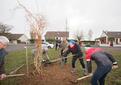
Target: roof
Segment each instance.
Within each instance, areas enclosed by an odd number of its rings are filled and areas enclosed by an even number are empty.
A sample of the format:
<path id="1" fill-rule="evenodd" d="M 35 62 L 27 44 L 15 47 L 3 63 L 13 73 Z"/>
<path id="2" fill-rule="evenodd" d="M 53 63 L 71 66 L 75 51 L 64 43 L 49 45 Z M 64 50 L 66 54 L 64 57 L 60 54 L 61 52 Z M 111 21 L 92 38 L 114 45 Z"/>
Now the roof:
<path id="1" fill-rule="evenodd" d="M 11 34 L 9 38 L 12 40 L 17 40 L 24 34 L 12 34 L 12 36 Z"/>
<path id="2" fill-rule="evenodd" d="M 45 36 L 46 38 L 50 38 L 61 37 L 69 37 L 69 32 L 61 31 L 48 31 Z"/>
<path id="3" fill-rule="evenodd" d="M 5 36 L 10 40 L 17 40 L 24 34 L 14 34 L 7 33 L 3 34 L 0 34 L 0 35 Z"/>
<path id="4" fill-rule="evenodd" d="M 108 31 L 104 31 L 104 32 L 108 37 L 121 38 L 121 32 L 114 32 Z"/>

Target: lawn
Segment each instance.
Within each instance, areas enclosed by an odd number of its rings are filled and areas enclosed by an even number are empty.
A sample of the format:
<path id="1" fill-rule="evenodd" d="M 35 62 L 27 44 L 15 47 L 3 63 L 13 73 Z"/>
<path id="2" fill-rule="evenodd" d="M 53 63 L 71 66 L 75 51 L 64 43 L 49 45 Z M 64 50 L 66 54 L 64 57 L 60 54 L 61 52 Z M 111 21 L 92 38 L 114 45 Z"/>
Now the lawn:
<path id="1" fill-rule="evenodd" d="M 26 50 L 20 50 L 22 51 L 17 51 L 11 52 L 6 56 L 5 61 L 5 66 L 6 74 L 10 74 L 9 73 L 17 68 L 23 64 L 27 63 L 26 62 Z M 20 85 L 19 82 L 19 78 L 18 77 L 16 78 L 9 78 L 3 81 L 0 81 L 0 85 Z M 28 53 L 29 63 L 31 63 L 32 62 L 32 58 L 31 49 L 28 49 Z M 21 71 L 20 73 L 22 73 Z M 24 66 L 25 68 L 25 65 Z"/>
<path id="2" fill-rule="evenodd" d="M 24 50 L 20 51 L 17 51 L 9 53 L 6 58 L 6 63 L 5 65 L 7 74 L 9 73 L 15 69 L 23 64 L 27 63 L 25 62 L 26 56 L 26 51 Z M 115 57 L 118 62 L 119 68 L 111 71 L 110 73 L 106 79 L 106 85 L 121 85 L 121 67 L 120 69 L 121 65 L 121 61 L 120 63 L 121 59 L 121 52 L 118 50 L 114 51 L 116 50 L 110 49 L 106 49 L 106 51 L 108 51 L 112 53 Z M 9 78 L 3 81 L 0 81 L 0 85 L 22 85 L 20 84 L 21 78 L 17 77 L 13 78 Z M 50 49 L 49 52 L 49 56 L 51 60 L 55 59 L 59 57 L 59 53 L 58 49 L 57 51 L 54 49 Z M 78 85 L 80 84 L 83 85 L 90 85 L 89 82 L 90 82 L 90 78 L 86 80 L 84 80 L 78 83 Z M 82 72 L 81 67 L 79 63 L 77 63 L 77 70 L 79 74 L 79 78 L 80 77 L 82 76 Z M 30 60 L 29 64 L 30 63 L 34 62 L 31 60 L 33 59 L 31 55 L 32 55 L 31 53 L 31 49 L 29 49 L 28 52 L 29 62 Z M 69 63 L 71 67 L 71 58 L 68 59 L 68 65 Z M 94 69 L 95 68 L 95 64 L 93 64 Z M 24 65 L 24 70 L 26 70 L 25 67 Z"/>

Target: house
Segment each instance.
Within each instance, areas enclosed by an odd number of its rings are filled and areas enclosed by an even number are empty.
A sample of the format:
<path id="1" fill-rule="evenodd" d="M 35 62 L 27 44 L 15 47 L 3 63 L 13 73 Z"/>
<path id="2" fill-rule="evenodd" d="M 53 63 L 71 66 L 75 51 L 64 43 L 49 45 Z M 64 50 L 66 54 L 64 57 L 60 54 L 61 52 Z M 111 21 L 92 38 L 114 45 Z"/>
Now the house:
<path id="1" fill-rule="evenodd" d="M 69 36 L 69 32 L 63 31 L 48 31 L 45 36 L 46 39 L 56 39 L 57 37 L 61 39 L 68 38 Z"/>
<path id="2" fill-rule="evenodd" d="M 96 39 L 95 39 L 100 46 L 121 46 L 121 32 L 109 31 L 103 31 L 100 37 Z"/>
<path id="3" fill-rule="evenodd" d="M 10 43 L 15 43 L 13 44 L 22 43 L 26 43 L 28 41 L 28 37 L 26 35 L 22 34 L 16 34 L 6 33 L 4 34 L 0 34 L 0 35 L 5 36 L 9 39 Z"/>

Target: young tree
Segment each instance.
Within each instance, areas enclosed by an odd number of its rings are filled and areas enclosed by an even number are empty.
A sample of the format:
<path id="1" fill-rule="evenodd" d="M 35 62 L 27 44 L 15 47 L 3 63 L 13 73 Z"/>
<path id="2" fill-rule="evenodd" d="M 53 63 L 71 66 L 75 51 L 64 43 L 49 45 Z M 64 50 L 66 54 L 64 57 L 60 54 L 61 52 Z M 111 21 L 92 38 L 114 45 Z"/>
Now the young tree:
<path id="1" fill-rule="evenodd" d="M 46 24 L 45 19 L 42 15 L 38 14 L 36 15 L 34 14 L 30 11 L 22 4 L 18 1 L 20 0 L 17 0 L 18 3 L 20 7 L 24 9 L 25 11 L 27 16 L 26 17 L 27 20 L 29 25 L 30 25 L 30 29 L 31 29 L 32 36 L 35 40 L 36 47 L 35 45 L 36 49 L 34 60 L 34 63 L 36 70 L 39 74 L 42 73 L 42 68 L 41 70 L 42 65 L 41 67 L 42 55 L 42 43 L 41 45 L 42 41 L 42 34 L 44 33 Z"/>
<path id="2" fill-rule="evenodd" d="M 93 35 L 93 31 L 90 29 L 89 28 L 88 35 L 88 39 L 91 40 Z"/>
<path id="3" fill-rule="evenodd" d="M 83 30 L 79 31 L 78 29 L 76 34 L 78 41 L 82 40 L 83 38 Z"/>

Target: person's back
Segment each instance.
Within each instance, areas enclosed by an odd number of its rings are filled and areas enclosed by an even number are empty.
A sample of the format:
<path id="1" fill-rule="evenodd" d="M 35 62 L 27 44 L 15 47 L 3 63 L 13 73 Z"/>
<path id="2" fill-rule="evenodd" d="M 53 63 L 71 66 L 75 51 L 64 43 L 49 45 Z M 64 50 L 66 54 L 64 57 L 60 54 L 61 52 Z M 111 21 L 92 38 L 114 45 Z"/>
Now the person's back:
<path id="1" fill-rule="evenodd" d="M 92 55 L 92 60 L 94 60 L 98 66 L 98 67 L 102 65 L 102 66 L 111 65 L 112 65 L 112 63 L 104 52 L 97 52 Z"/>
<path id="2" fill-rule="evenodd" d="M 74 40 L 70 40 L 69 43 L 69 44 L 68 48 L 64 54 L 64 58 L 65 57 L 70 53 L 74 54 L 73 55 L 72 62 L 72 73 L 75 73 L 76 69 L 75 68 L 75 64 L 78 58 L 79 60 L 81 65 L 84 72 L 84 75 L 86 75 L 86 71 L 85 64 L 83 58 L 83 54 L 80 47 Z"/>
<path id="3" fill-rule="evenodd" d="M 116 60 L 113 58 L 112 54 L 105 52 L 103 49 L 99 48 L 90 48 L 86 50 L 86 57 L 87 65 L 86 63 L 88 71 L 90 74 L 92 71 L 91 60 L 94 60 L 96 62 L 97 66 L 97 67 L 94 73 L 93 74 L 92 78 L 91 79 L 91 85 L 104 85 L 105 83 L 105 79 L 108 73 L 111 71 L 113 65 L 114 68 L 118 68 Z"/>
<path id="4" fill-rule="evenodd" d="M 74 47 L 69 47 L 71 46 L 68 47 L 70 52 L 75 55 L 82 56 L 83 54 L 80 46 L 76 43 L 75 42 Z"/>
<path id="5" fill-rule="evenodd" d="M 48 47 L 43 41 L 42 45 L 42 49 L 43 59 L 44 62 L 50 64 L 50 60 L 48 54 Z"/>
<path id="6" fill-rule="evenodd" d="M 63 51 L 66 47 L 67 49 L 67 43 L 63 41 L 60 46 L 62 50 L 63 48 Z"/>

